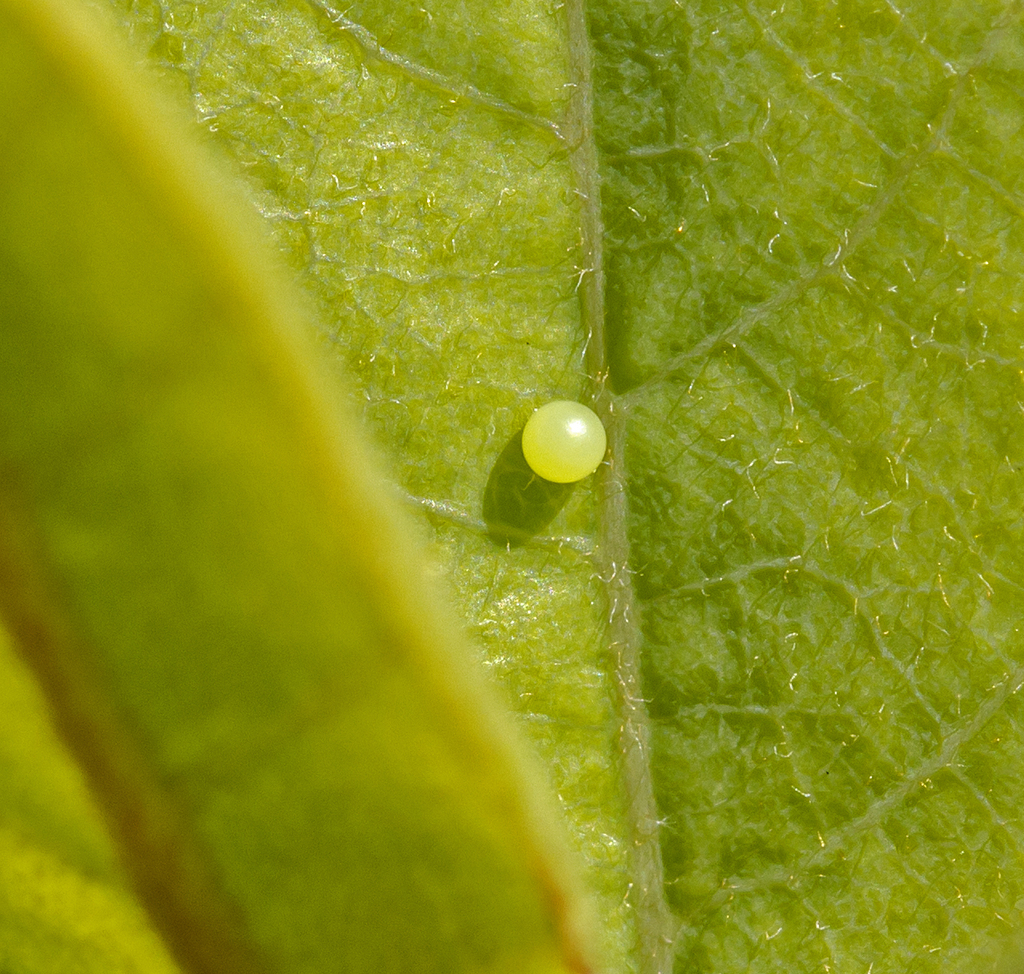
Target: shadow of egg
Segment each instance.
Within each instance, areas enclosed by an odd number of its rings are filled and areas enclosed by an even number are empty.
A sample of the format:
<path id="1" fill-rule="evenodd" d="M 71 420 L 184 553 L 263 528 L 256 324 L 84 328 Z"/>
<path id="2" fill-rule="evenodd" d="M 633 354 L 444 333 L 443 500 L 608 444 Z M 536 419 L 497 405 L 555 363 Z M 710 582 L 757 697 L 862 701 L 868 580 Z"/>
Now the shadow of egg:
<path id="1" fill-rule="evenodd" d="M 529 540 L 547 527 L 564 506 L 572 492 L 575 484 L 557 484 L 539 477 L 527 464 L 522 449 L 522 428 L 508 442 L 494 464 L 484 491 L 483 504 L 483 515 L 491 541 L 502 546 L 517 546 Z"/>

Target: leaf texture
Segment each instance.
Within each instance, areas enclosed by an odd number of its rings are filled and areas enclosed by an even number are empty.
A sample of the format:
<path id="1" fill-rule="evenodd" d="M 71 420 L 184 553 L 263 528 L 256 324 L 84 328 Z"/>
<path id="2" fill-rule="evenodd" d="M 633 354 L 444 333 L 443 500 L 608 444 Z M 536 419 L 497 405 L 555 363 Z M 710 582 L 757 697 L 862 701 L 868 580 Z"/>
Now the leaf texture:
<path id="1" fill-rule="evenodd" d="M 597 7 L 598 120 L 606 177 L 609 302 L 620 314 L 612 376 L 629 411 L 630 528 L 645 643 L 667 895 L 678 917 L 677 971 L 976 971 L 1022 921 L 1024 865 L 1020 814 L 1024 648 L 1021 632 L 1022 379 L 1020 170 L 1024 36 L 1017 4 L 909 5 L 611 5 Z"/>
<path id="2" fill-rule="evenodd" d="M 323 321 L 323 339 L 358 386 L 357 404 L 381 444 L 405 503 L 421 513 L 480 653 L 544 757 L 604 920 L 603 944 L 611 969 L 653 972 L 978 972 L 988 968 L 1024 915 L 1021 701 L 1021 212 L 1024 35 L 1019 3 L 881 4 L 598 2 L 565 5 L 293 3 L 112 3 L 125 27 L 236 167 Z M 610 462 L 595 491 L 583 484 L 515 544 L 496 544 L 481 513 L 495 466 L 536 403 L 596 393 L 612 426 Z"/>
<path id="3" fill-rule="evenodd" d="M 402 498 L 426 523 L 439 561 L 487 666 L 543 756 L 598 903 L 604 951 L 613 969 L 628 969 L 634 937 L 628 866 L 630 839 L 618 769 L 616 685 L 605 632 L 609 604 L 593 555 L 597 539 L 596 504 L 588 484 L 572 490 L 554 521 L 521 546 L 494 543 L 483 516 L 488 480 L 500 457 L 536 405 L 553 398 L 579 399 L 589 385 L 578 286 L 587 264 L 580 233 L 580 200 L 571 163 L 574 82 L 564 19 L 542 2 L 503 4 L 500 9 L 365 4 L 355 7 L 297 0 L 289 3 L 114 4 L 128 33 L 179 91 L 204 128 L 245 176 L 251 197 L 317 308 L 325 343 L 358 388 L 357 406 L 384 451 Z"/>
<path id="4" fill-rule="evenodd" d="M 46 693 L 57 726 L 90 780 L 139 895 L 186 971 L 584 971 L 590 969 L 579 900 L 556 830 L 512 731 L 476 674 L 349 414 L 338 406 L 304 340 L 309 321 L 286 290 L 228 186 L 181 126 L 122 64 L 123 52 L 73 6 L 21 3 L 0 8 L 1 127 L 8 150 L 0 170 L 0 605 L 13 637 Z M 86 810 L 65 812 L 78 843 L 28 814 L 40 852 L 5 832 L 2 963 L 35 973 L 99 967 L 88 958 L 63 966 L 79 927 L 119 937 L 107 959 L 132 952 L 134 905 L 113 877 L 114 906 L 76 870 L 103 869 Z M 31 923 L 37 950 L 23 956 L 19 928 Z M 31 787 L 41 793 L 51 773 L 44 764 Z M 166 970 L 143 959 L 126 969 Z"/>

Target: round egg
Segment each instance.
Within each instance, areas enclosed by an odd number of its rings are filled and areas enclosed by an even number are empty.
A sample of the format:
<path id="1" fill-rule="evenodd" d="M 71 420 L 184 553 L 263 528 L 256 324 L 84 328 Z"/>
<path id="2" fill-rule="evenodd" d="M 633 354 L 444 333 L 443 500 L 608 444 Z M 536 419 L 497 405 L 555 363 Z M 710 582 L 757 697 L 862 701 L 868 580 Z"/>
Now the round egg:
<path id="1" fill-rule="evenodd" d="M 530 467 L 538 476 L 556 483 L 571 483 L 582 479 L 595 471 L 603 459 L 607 448 L 606 432 L 600 419 L 592 410 L 580 403 L 564 400 L 555 400 L 538 408 L 527 422 L 522 435 L 523 454 Z"/>

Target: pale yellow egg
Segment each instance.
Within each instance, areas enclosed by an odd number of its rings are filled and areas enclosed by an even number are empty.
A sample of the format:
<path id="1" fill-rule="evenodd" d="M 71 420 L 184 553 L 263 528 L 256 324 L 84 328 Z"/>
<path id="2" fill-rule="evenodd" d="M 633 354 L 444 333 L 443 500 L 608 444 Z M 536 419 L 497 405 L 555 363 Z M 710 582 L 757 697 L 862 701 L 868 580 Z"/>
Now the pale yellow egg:
<path id="1" fill-rule="evenodd" d="M 607 448 L 606 432 L 600 419 L 592 410 L 578 402 L 557 399 L 535 410 L 523 430 L 522 441 L 523 453 L 531 469 L 542 478 L 557 483 L 571 483 L 582 479 L 595 471 L 603 459 Z"/>

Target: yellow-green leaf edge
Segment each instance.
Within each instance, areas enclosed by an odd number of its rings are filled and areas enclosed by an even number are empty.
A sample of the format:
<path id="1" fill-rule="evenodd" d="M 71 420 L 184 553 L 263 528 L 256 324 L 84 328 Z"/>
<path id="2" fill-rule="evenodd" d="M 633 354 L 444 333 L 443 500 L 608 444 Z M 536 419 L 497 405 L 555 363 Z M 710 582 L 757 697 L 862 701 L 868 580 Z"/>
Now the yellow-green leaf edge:
<path id="1" fill-rule="evenodd" d="M 0 612 L 47 693 L 58 726 L 90 777 L 141 897 L 185 969 L 196 971 L 542 971 L 590 969 L 585 909 L 548 805 L 511 727 L 470 665 L 458 630 L 426 580 L 422 556 L 390 501 L 352 418 L 335 402 L 305 341 L 306 317 L 280 281 L 227 181 L 218 177 L 182 124 L 149 94 L 113 40 L 73 3 L 9 1 L 0 10 L 0 128 L 10 149 L 0 166 Z"/>

